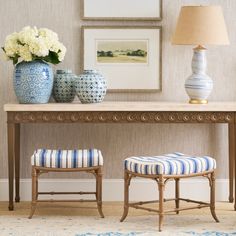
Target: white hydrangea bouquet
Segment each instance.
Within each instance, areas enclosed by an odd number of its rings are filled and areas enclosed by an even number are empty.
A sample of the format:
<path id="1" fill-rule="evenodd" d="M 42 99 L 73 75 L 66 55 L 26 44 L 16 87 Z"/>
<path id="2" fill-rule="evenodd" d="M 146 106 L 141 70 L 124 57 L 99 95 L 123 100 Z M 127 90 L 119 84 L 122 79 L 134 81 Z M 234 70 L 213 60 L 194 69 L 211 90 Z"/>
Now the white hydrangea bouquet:
<path id="1" fill-rule="evenodd" d="M 58 35 L 54 32 L 46 28 L 42 28 L 38 29 L 35 27 L 30 27 L 28 26 L 23 28 L 20 32 L 15 32 L 11 34 L 6 37 L 5 44 L 2 48 L 5 54 L 7 60 L 12 60 L 14 65 L 18 63 L 19 60 L 28 62 L 36 60 L 42 60 L 49 63 L 56 64 L 60 63 L 64 58 L 66 51 L 65 47 L 59 40 Z"/>

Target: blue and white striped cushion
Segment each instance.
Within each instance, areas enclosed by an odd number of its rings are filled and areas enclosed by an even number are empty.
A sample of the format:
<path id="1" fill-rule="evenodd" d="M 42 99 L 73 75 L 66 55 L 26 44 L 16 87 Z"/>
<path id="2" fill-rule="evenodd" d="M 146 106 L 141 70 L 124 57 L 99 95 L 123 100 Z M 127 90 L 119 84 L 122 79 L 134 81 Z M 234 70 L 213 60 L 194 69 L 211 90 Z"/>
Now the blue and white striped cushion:
<path id="1" fill-rule="evenodd" d="M 160 156 L 146 156 L 132 157 L 125 159 L 124 164 L 126 170 L 137 173 L 147 175 L 157 175 L 161 174 L 168 175 L 181 175 L 199 173 L 206 171 L 212 170 L 216 168 L 216 161 L 212 158 L 208 156 L 204 156 L 200 157 L 186 155 L 181 153 L 175 152 L 176 153 L 167 154 Z"/>
<path id="2" fill-rule="evenodd" d="M 31 163 L 33 166 L 37 166 L 51 168 L 82 168 L 89 167 L 102 166 L 103 164 L 103 158 L 100 150 L 95 149 L 73 150 L 53 150 L 43 149 L 39 149 L 34 152 L 34 153 L 31 158 Z"/>

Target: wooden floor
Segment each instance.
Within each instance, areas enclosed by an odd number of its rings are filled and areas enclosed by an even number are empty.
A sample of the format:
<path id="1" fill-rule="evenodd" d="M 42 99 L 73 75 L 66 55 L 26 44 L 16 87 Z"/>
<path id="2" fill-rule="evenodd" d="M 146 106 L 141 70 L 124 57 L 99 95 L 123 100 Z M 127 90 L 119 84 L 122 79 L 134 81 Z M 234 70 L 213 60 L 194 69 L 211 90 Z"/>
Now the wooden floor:
<path id="1" fill-rule="evenodd" d="M 98 215 L 95 203 L 40 203 L 37 209 L 35 214 L 43 216 L 57 215 L 68 216 L 83 216 Z M 15 204 L 15 211 L 8 211 L 8 202 L 0 202 L 0 216 L 7 216 L 11 215 L 22 216 L 28 216 L 30 209 L 30 202 L 23 202 Z M 106 216 L 121 216 L 123 209 L 123 202 L 105 202 L 103 205 L 103 211 Z M 233 210 L 233 204 L 225 202 L 217 202 L 216 205 L 216 213 L 218 216 L 223 215 L 227 215 L 232 214 L 233 217 L 236 217 L 236 211 Z M 187 211 L 180 212 L 181 215 L 195 214 L 199 215 L 204 214 L 210 214 L 208 207 L 207 208 L 199 209 Z M 156 213 L 151 213 L 144 211 L 134 209 L 130 208 L 129 216 L 142 215 L 154 214 Z M 169 208 L 173 207 L 173 203 L 165 203 L 165 208 Z M 192 204 L 183 203 L 183 206 L 188 206 Z M 157 205 L 152 204 L 151 207 L 157 207 Z"/>

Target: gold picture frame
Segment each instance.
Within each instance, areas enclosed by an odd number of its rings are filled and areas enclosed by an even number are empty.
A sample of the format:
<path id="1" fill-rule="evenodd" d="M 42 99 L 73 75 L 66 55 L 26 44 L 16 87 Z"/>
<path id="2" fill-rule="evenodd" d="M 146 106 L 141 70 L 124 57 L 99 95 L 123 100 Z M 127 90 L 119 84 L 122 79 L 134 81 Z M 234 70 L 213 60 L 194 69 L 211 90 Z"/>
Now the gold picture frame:
<path id="1" fill-rule="evenodd" d="M 159 16 L 157 17 L 122 17 L 108 17 L 100 16 L 102 17 L 85 16 L 85 1 L 87 0 L 81 0 L 82 10 L 82 20 L 100 21 L 108 20 L 109 21 L 160 21 L 162 20 L 163 10 L 163 0 L 157 0 L 155 1 L 159 1 Z M 100 1 L 98 0 L 97 0 L 98 2 Z"/>
<path id="2" fill-rule="evenodd" d="M 140 30 L 144 29 L 145 30 L 158 30 L 159 32 L 159 38 L 157 42 L 158 46 L 158 56 L 153 58 L 149 59 L 152 60 L 152 64 L 156 63 L 157 67 L 157 69 L 156 73 L 157 77 L 151 79 L 155 80 L 158 87 L 154 88 L 131 88 L 121 88 L 123 89 L 109 88 L 108 86 L 108 92 L 122 92 L 161 92 L 162 90 L 162 26 L 82 26 L 81 29 L 81 43 L 80 58 L 82 70 L 81 72 L 85 69 L 97 69 L 102 72 L 99 68 L 89 67 L 85 65 L 86 54 L 85 47 L 85 34 L 86 30 L 102 30 L 107 29 L 116 30 L 123 29 L 127 30 L 128 29 L 132 30 L 133 29 Z M 91 48 L 92 44 L 87 48 Z M 86 58 L 91 57 L 91 53 L 88 57 Z M 158 63 L 155 62 L 157 61 Z"/>

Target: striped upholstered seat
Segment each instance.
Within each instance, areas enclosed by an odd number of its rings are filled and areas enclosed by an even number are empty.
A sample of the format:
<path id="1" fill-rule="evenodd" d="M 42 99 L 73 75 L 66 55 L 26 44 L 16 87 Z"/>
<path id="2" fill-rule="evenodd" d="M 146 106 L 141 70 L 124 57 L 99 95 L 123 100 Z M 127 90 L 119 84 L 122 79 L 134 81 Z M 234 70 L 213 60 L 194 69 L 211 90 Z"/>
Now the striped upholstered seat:
<path id="1" fill-rule="evenodd" d="M 43 149 L 39 149 L 34 152 L 34 153 L 31 158 L 31 164 L 34 166 L 44 167 L 51 168 L 82 168 L 89 167 L 102 166 L 103 164 L 103 158 L 100 150 L 95 149 L 73 150 L 53 150 Z"/>
<path id="2" fill-rule="evenodd" d="M 136 173 L 147 175 L 157 175 L 161 174 L 166 175 L 181 175 L 199 173 L 212 170 L 216 168 L 216 161 L 212 158 L 208 156 L 197 157 L 195 156 L 191 156 L 180 153 L 174 152 L 176 153 L 167 154 L 160 156 L 143 156 L 135 157 L 135 156 L 125 159 L 124 166 L 125 164 L 125 169 L 130 171 Z"/>

